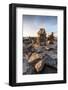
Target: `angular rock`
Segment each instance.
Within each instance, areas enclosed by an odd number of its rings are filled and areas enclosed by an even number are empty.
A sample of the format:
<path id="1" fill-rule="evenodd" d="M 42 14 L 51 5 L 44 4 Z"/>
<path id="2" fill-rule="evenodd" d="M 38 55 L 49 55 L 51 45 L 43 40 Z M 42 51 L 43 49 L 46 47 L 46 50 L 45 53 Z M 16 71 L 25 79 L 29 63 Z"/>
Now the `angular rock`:
<path id="1" fill-rule="evenodd" d="M 27 54 L 25 54 L 25 58 L 28 60 L 32 53 L 30 52 Z"/>
<path id="2" fill-rule="evenodd" d="M 45 61 L 43 60 L 38 61 L 35 65 L 35 70 L 38 72 L 40 72 L 43 68 L 45 64 Z"/>
<path id="3" fill-rule="evenodd" d="M 47 65 L 51 66 L 57 69 L 57 58 L 54 58 L 54 59 L 48 55 L 46 53 L 45 56 L 44 55 L 43 59 Z"/>
<path id="4" fill-rule="evenodd" d="M 33 64 L 37 62 L 42 58 L 41 55 L 35 52 L 33 53 L 32 54 L 29 59 L 28 62 L 28 63 L 32 63 Z"/>
<path id="5" fill-rule="evenodd" d="M 54 44 L 54 33 L 52 31 L 51 35 L 48 36 L 48 43 L 50 44 Z"/>

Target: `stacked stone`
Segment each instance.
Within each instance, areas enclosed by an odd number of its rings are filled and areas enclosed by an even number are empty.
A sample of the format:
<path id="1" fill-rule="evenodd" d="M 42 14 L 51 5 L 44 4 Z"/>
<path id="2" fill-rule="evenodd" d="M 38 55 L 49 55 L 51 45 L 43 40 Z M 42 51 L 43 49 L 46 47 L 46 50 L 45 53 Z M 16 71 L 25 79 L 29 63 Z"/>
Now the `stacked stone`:
<path id="1" fill-rule="evenodd" d="M 44 28 L 40 28 L 39 33 L 38 31 L 37 43 L 40 45 L 46 45 L 46 33 Z"/>
<path id="2" fill-rule="evenodd" d="M 52 31 L 51 35 L 48 36 L 48 43 L 50 44 L 54 44 L 54 33 Z"/>

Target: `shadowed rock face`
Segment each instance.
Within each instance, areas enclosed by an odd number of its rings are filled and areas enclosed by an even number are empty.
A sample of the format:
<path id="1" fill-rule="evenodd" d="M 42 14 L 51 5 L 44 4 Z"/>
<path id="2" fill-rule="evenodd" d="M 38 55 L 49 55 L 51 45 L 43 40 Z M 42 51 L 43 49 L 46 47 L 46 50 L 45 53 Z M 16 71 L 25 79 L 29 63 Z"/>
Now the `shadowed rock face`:
<path id="1" fill-rule="evenodd" d="M 25 39 L 24 37 L 23 42 L 24 40 L 23 45 L 23 74 L 26 74 L 24 75 L 28 74 L 32 74 L 41 73 L 39 74 L 45 73 L 43 74 L 48 73 L 57 73 L 57 40 L 54 39 L 53 32 L 49 37 L 49 39 L 47 39 L 45 29 L 41 28 L 43 29 L 40 29 L 38 33 L 38 37 L 33 38 L 35 37 L 30 37 Z M 54 43 L 50 43 L 46 45 L 46 44 L 48 41 L 49 40 L 53 42 Z"/>
<path id="2" fill-rule="evenodd" d="M 54 44 L 54 35 L 52 31 L 51 35 L 48 36 L 48 43 L 50 44 Z"/>
<path id="3" fill-rule="evenodd" d="M 31 64 L 30 65 L 26 59 L 23 59 L 23 72 L 24 76 L 26 74 L 35 74 L 35 72 L 34 68 Z"/>

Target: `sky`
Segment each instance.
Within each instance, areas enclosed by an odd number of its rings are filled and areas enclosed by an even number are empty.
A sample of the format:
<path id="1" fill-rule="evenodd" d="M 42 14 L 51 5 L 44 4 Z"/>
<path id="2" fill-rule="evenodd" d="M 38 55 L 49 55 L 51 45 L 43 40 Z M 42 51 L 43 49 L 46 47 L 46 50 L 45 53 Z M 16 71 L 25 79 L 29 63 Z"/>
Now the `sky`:
<path id="1" fill-rule="evenodd" d="M 38 32 L 40 28 L 45 28 L 45 31 L 49 33 L 53 32 L 56 33 L 57 33 L 57 16 L 45 16 L 31 15 L 24 15 L 22 16 L 23 18 L 22 19 L 23 21 L 22 25 L 23 23 L 22 27 L 23 25 L 23 37 L 32 36 L 37 36 L 37 32 Z"/>

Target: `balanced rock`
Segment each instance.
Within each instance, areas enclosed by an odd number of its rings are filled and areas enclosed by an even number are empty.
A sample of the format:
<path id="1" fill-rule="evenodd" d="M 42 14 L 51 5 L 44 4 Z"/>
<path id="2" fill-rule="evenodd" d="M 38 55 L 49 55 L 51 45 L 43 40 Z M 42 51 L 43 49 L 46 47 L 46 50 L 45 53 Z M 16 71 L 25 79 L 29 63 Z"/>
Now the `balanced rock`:
<path id="1" fill-rule="evenodd" d="M 46 45 L 46 33 L 44 28 L 40 28 L 40 29 L 38 33 L 37 42 L 39 45 L 44 44 Z"/>
<path id="2" fill-rule="evenodd" d="M 48 36 L 48 43 L 50 44 L 54 44 L 54 33 L 52 31 L 51 35 Z"/>

